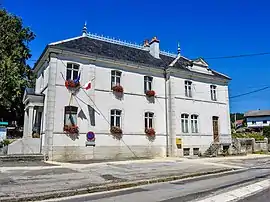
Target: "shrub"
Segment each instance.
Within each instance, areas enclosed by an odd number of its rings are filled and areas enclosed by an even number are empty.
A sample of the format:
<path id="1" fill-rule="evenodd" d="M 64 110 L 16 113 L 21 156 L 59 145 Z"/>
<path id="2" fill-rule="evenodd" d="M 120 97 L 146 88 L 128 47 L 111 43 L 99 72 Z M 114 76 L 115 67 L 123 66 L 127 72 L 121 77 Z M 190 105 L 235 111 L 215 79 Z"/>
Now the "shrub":
<path id="1" fill-rule="evenodd" d="M 258 133 L 236 133 L 231 135 L 233 136 L 231 137 L 236 138 L 253 138 L 257 141 L 261 141 L 264 140 L 265 137 L 262 135 Z"/>
<path id="2" fill-rule="evenodd" d="M 263 136 L 269 138 L 270 138 L 270 126 L 267 126 L 263 127 Z"/>

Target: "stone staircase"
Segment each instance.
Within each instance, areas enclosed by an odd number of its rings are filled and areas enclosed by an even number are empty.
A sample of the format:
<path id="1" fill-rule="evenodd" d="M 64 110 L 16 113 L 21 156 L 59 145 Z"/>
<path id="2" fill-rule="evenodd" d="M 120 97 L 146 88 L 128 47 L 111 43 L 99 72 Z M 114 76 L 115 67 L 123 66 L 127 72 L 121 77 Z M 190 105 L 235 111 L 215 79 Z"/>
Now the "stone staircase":
<path id="1" fill-rule="evenodd" d="M 23 162 L 28 161 L 44 161 L 44 155 L 40 154 L 28 154 L 24 155 L 23 154 L 19 155 L 8 155 L 0 156 L 0 163 L 3 162 L 12 162 L 25 161 Z"/>
<path id="2" fill-rule="evenodd" d="M 221 144 L 219 143 L 214 142 L 212 143 L 211 143 L 210 147 L 205 151 L 204 155 L 208 157 L 216 157 L 218 155 L 219 151 L 220 147 L 221 149 Z"/>

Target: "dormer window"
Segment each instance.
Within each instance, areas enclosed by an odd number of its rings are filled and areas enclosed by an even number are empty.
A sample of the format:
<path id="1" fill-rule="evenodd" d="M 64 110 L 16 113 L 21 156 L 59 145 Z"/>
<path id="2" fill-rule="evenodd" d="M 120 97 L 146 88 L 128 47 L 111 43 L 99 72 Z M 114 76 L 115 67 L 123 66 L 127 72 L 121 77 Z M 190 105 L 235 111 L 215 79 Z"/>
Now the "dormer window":
<path id="1" fill-rule="evenodd" d="M 79 65 L 77 64 L 71 63 L 67 63 L 66 79 L 67 80 L 74 80 L 78 78 L 79 69 Z"/>

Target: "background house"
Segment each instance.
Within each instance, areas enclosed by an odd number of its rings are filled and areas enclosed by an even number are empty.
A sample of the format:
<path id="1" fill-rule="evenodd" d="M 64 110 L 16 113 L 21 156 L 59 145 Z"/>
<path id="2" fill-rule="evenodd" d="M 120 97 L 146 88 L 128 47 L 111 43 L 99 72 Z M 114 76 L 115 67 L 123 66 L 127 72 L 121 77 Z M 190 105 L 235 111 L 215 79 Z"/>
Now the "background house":
<path id="1" fill-rule="evenodd" d="M 245 113 L 245 117 L 247 121 L 247 126 L 250 128 L 258 129 L 262 129 L 265 126 L 269 126 L 270 124 L 270 110 L 252 110 L 254 111 L 249 111 Z"/>

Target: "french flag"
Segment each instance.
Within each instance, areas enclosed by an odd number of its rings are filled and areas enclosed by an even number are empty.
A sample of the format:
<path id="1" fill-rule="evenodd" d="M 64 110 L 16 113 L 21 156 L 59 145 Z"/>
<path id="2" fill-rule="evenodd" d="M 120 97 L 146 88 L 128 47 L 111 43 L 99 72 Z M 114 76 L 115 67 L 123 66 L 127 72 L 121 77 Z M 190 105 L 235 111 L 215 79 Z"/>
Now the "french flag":
<path id="1" fill-rule="evenodd" d="M 86 91 L 87 90 L 91 88 L 91 81 L 90 81 L 86 83 L 83 87 Z"/>

